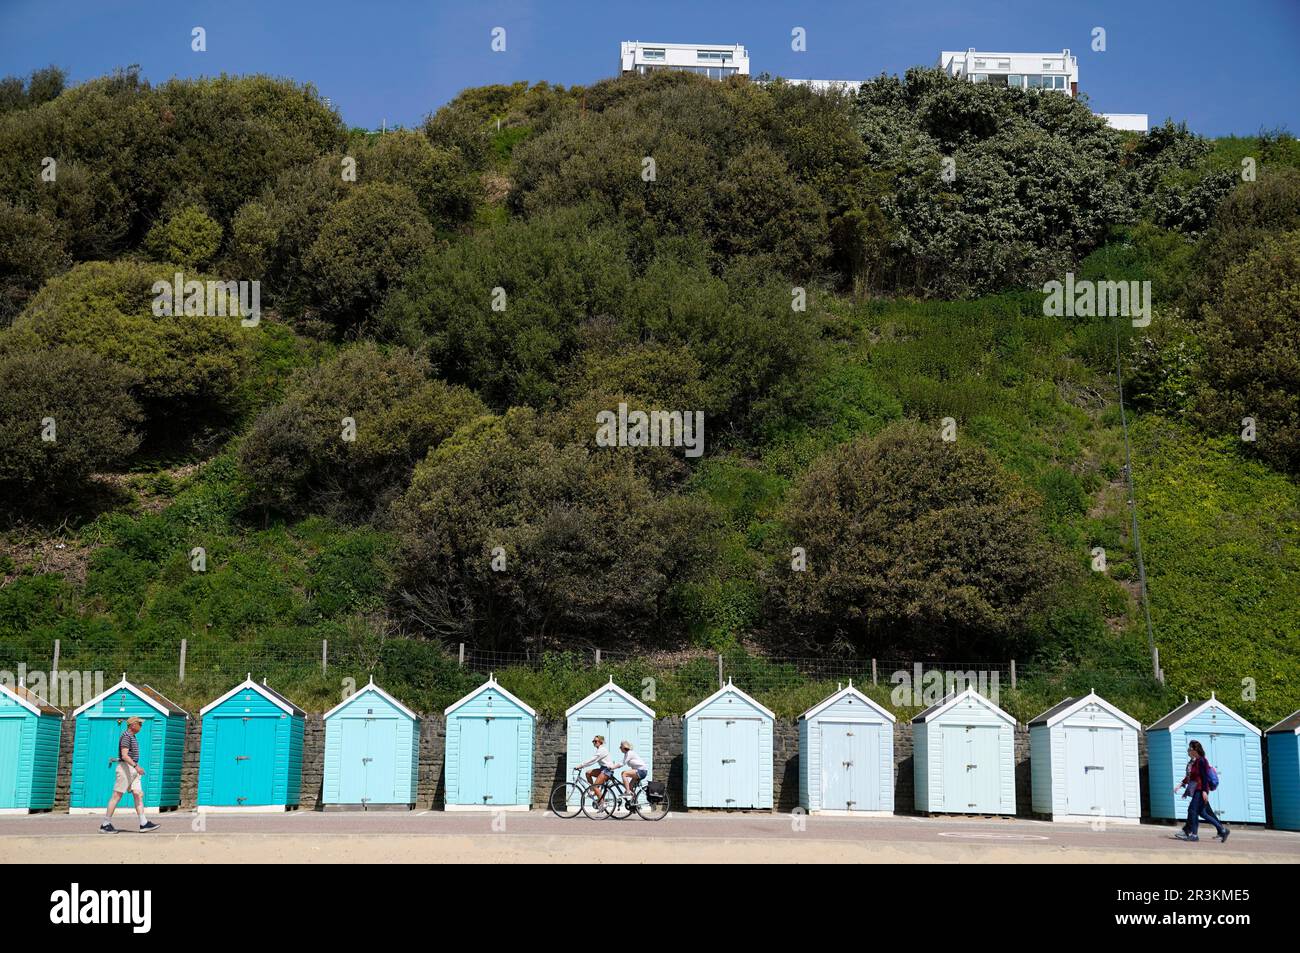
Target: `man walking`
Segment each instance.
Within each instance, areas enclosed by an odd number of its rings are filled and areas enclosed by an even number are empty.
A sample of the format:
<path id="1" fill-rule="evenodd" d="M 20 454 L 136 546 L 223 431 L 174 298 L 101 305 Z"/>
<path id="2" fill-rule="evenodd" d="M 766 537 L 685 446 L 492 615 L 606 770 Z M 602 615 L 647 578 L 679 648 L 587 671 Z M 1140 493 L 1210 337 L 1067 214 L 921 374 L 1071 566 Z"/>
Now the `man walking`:
<path id="1" fill-rule="evenodd" d="M 159 825 L 147 820 L 144 813 L 144 802 L 141 780 L 146 771 L 139 765 L 139 745 L 136 736 L 142 728 L 142 719 L 134 716 L 128 719 L 126 730 L 120 735 L 118 743 L 118 758 L 115 768 L 115 778 L 113 792 L 108 803 L 105 820 L 100 827 L 100 833 L 118 833 L 111 820 L 121 798 L 128 790 L 132 794 L 141 832 L 150 832 L 158 829 Z"/>

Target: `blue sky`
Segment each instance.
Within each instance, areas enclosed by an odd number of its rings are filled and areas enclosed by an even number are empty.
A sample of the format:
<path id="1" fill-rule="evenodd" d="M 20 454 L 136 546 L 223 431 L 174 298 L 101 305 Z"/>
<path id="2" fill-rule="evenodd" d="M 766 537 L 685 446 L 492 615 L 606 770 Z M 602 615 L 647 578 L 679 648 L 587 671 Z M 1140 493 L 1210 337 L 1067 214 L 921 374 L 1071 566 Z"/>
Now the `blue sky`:
<path id="1" fill-rule="evenodd" d="M 54 62 L 79 81 L 134 63 L 155 83 L 170 77 L 262 72 L 314 83 L 352 125 L 415 124 L 466 86 L 523 80 L 585 85 L 616 72 L 619 40 L 746 44 L 754 71 L 804 78 L 856 79 L 936 61 L 940 49 L 1053 51 L 1068 47 L 1080 57 L 1080 85 L 1097 111 L 1149 113 L 1154 124 L 1169 115 L 1203 134 L 1251 133 L 1281 125 L 1300 135 L 1300 86 L 1295 47 L 1300 38 L 1300 0 L 1257 0 L 1248 6 L 1213 0 L 888 0 L 821 0 L 801 3 L 751 0 L 552 2 L 517 0 L 88 0 L 0 0 L 0 74 L 23 74 Z M 789 33 L 798 25 L 807 31 L 808 51 L 792 52 Z M 207 53 L 189 49 L 193 26 L 207 29 Z M 491 51 L 491 30 L 506 28 L 507 52 Z M 1092 29 L 1106 29 L 1106 52 L 1092 51 Z"/>

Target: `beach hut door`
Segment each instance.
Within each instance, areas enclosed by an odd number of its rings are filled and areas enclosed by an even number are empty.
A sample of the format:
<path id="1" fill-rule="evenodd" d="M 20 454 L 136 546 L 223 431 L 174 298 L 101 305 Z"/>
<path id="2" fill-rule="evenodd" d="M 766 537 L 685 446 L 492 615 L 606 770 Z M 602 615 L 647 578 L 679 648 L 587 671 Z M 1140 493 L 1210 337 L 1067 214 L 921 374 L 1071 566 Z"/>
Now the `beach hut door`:
<path id="1" fill-rule="evenodd" d="M 19 750 L 25 718 L 0 717 L 0 807 L 7 808 L 18 807 L 17 790 L 19 755 Z"/>
<path id="2" fill-rule="evenodd" d="M 119 753 L 118 744 L 122 732 L 126 730 L 127 714 L 119 717 L 107 717 L 91 718 L 90 762 L 87 766 L 86 795 L 85 806 L 99 806 L 107 804 L 112 792 Z M 150 766 L 147 761 L 151 748 L 153 720 L 146 717 L 137 738 L 141 762 L 147 771 Z M 147 787 L 141 787 L 147 792 Z"/>
<path id="3" fill-rule="evenodd" d="M 1125 813 L 1122 766 L 1123 762 L 1123 747 L 1122 728 L 1067 726 L 1065 730 L 1066 786 L 1066 812 L 1071 815 L 1105 817 L 1119 817 Z"/>
<path id="4" fill-rule="evenodd" d="M 464 753 L 465 793 L 469 803 L 481 803 L 487 805 L 512 805 L 516 803 L 517 793 L 519 718 L 471 717 L 464 720 L 462 726 L 462 746 Z"/>
<path id="5" fill-rule="evenodd" d="M 369 746 L 369 720 L 364 718 L 346 717 L 342 721 L 340 760 L 340 804 L 364 804 L 368 798 Z"/>
<path id="6" fill-rule="evenodd" d="M 1242 736 L 1237 734 L 1211 734 L 1205 744 L 1207 758 L 1220 777 L 1219 787 L 1209 794 L 1210 805 L 1217 815 L 1231 819 L 1243 819 L 1248 816 L 1247 803 L 1246 765 L 1245 750 Z"/>
<path id="7" fill-rule="evenodd" d="M 868 724 L 823 722 L 821 726 L 822 744 L 822 808 L 828 810 L 848 810 L 871 811 L 880 809 L 880 794 L 878 785 L 874 781 L 873 769 L 878 763 L 879 755 L 880 731 L 877 726 Z"/>

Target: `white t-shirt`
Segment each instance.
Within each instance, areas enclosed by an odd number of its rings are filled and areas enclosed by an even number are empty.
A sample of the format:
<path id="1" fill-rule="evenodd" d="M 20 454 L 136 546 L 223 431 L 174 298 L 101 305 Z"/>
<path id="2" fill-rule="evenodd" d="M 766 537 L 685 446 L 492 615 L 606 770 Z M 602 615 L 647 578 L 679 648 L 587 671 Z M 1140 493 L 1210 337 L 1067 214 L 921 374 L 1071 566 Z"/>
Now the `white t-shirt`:
<path id="1" fill-rule="evenodd" d="M 629 768 L 636 770 L 646 770 L 646 762 L 633 750 L 629 750 L 624 757 L 624 764 Z"/>
<path id="2" fill-rule="evenodd" d="M 613 762 L 607 746 L 601 745 L 596 750 L 594 761 L 587 764 L 596 763 L 602 767 L 609 768 L 613 768 Z"/>

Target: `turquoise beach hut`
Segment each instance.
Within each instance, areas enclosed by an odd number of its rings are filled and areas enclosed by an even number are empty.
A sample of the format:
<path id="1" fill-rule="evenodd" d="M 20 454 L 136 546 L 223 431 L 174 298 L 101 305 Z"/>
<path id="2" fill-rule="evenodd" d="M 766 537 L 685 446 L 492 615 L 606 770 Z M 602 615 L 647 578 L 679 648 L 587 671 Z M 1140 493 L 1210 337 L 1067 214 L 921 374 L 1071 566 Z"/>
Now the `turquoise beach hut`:
<path id="1" fill-rule="evenodd" d="M 915 810 L 926 813 L 1015 814 L 1014 734 L 1016 719 L 969 686 L 963 692 L 949 695 L 913 718 Z"/>
<path id="2" fill-rule="evenodd" d="M 1094 693 L 1078 698 L 1068 698 L 1029 722 L 1031 758 L 1032 806 L 1035 813 L 1049 815 L 1053 821 L 1091 821 L 1102 819 L 1114 823 L 1139 823 L 1141 812 L 1138 749 L 1140 723 Z"/>
<path id="3" fill-rule="evenodd" d="M 25 687 L 21 680 L 13 689 L 0 682 L 0 815 L 52 810 L 54 802 L 63 712 L 45 701 Z"/>
<path id="4" fill-rule="evenodd" d="M 374 683 L 370 682 L 324 715 L 325 740 L 322 801 L 326 805 L 343 805 L 365 809 L 386 805 L 414 807 L 417 797 L 420 729 L 417 715 Z"/>
<path id="5" fill-rule="evenodd" d="M 533 742 L 536 714 L 533 709 L 500 686 L 492 676 L 488 681 L 446 709 L 445 788 L 444 808 L 449 811 L 478 810 L 528 811 L 530 805 L 533 761 Z"/>
<path id="6" fill-rule="evenodd" d="M 773 808 L 773 713 L 728 681 L 727 684 L 683 715 L 685 804 L 689 808 Z"/>
<path id="7" fill-rule="evenodd" d="M 622 740 L 628 740 L 647 763 L 648 779 L 654 779 L 653 748 L 654 711 L 612 681 L 590 694 L 567 710 L 566 779 L 578 765 L 593 758 L 591 739 L 596 735 L 603 735 L 616 763 L 621 760 L 618 746 Z"/>
<path id="8" fill-rule="evenodd" d="M 180 778 L 188 714 L 148 685 L 133 685 L 124 676 L 121 681 L 74 711 L 74 741 L 70 791 L 70 813 L 97 813 L 106 807 L 112 792 L 119 753 L 118 743 L 130 717 L 139 716 L 143 726 L 137 736 L 144 776 L 141 782 L 146 809 L 175 809 L 180 804 Z M 129 810 L 132 801 L 128 796 L 125 805 Z"/>
<path id="9" fill-rule="evenodd" d="M 799 777 L 800 805 L 809 812 L 863 816 L 892 814 L 894 806 L 894 715 L 859 691 L 850 683 L 799 716 Z"/>
<path id="10" fill-rule="evenodd" d="M 197 806 L 203 812 L 280 812 L 297 808 L 300 802 L 305 712 L 264 683 L 255 683 L 250 677 L 200 711 L 202 730 L 199 768 Z"/>
<path id="11" fill-rule="evenodd" d="M 1268 729 L 1264 734 L 1267 740 L 1272 804 L 1273 825 L 1277 828 L 1300 831 L 1300 709 Z"/>
<path id="12" fill-rule="evenodd" d="M 1261 730 L 1231 710 L 1212 694 L 1210 700 L 1188 701 L 1147 728 L 1151 815 L 1155 818 L 1183 820 L 1186 815 L 1187 801 L 1174 793 L 1174 786 L 1182 780 L 1186 771 L 1188 742 L 1194 739 L 1201 742 L 1209 761 L 1220 777 L 1219 789 L 1209 794 L 1210 805 L 1221 820 L 1264 824 L 1266 815 L 1263 778 Z"/>

